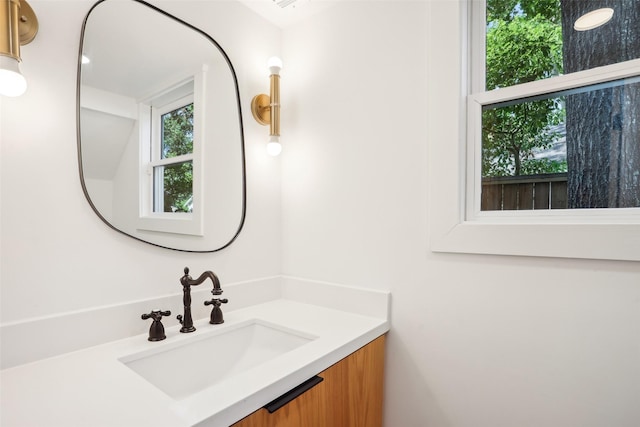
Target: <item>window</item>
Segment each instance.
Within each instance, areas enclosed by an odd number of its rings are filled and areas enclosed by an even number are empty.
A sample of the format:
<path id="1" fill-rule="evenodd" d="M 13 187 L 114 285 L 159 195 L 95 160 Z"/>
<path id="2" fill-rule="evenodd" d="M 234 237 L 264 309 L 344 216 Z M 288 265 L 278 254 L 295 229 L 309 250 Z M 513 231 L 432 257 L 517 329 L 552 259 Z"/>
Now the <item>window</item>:
<path id="1" fill-rule="evenodd" d="M 434 56 L 446 59 L 447 67 L 434 60 L 429 65 L 430 223 L 431 249 L 437 252 L 452 252 L 625 260 L 640 260 L 640 132 L 640 50 L 640 1 L 616 0 L 608 3 L 614 10 L 613 18 L 603 26 L 584 32 L 574 31 L 573 24 L 593 2 L 548 0 L 512 0 L 488 1 L 470 0 L 466 2 L 441 2 L 431 7 L 430 46 Z M 448 52 L 464 52 L 459 61 Z M 462 37 L 457 39 L 450 28 L 458 29 Z M 452 72 L 451 65 L 459 65 L 460 74 Z M 450 117 L 462 117 L 459 127 Z M 505 57 L 509 48 L 518 54 Z"/>
<path id="2" fill-rule="evenodd" d="M 164 106 L 156 108 L 152 107 L 152 136 L 151 159 L 149 166 L 153 171 L 153 212 L 193 212 L 193 121 L 194 105 L 192 96 L 187 96 Z"/>
<path id="3" fill-rule="evenodd" d="M 594 2 L 549 0 L 486 0 L 485 10 L 474 10 L 473 37 L 486 40 L 471 47 L 483 53 L 473 57 L 472 70 L 483 69 L 484 81 L 473 81 L 469 114 L 480 129 L 471 144 L 479 144 L 471 160 L 477 164 L 475 192 L 471 202 L 481 211 L 553 209 L 610 208 L 640 208 L 640 116 L 640 26 L 636 25 L 640 14 L 640 2 L 629 0 L 601 1 L 598 6 L 609 6 L 614 14 L 608 22 L 585 32 L 574 29 L 575 20 L 595 9 Z"/>
<path id="4" fill-rule="evenodd" d="M 203 85 L 204 71 L 184 82 L 174 85 L 140 103 L 140 215 L 137 229 L 158 232 L 198 235 L 202 235 L 203 202 L 201 197 L 202 181 L 199 177 L 201 173 L 202 144 L 201 139 L 203 133 L 201 129 L 204 106 L 199 90 Z"/>

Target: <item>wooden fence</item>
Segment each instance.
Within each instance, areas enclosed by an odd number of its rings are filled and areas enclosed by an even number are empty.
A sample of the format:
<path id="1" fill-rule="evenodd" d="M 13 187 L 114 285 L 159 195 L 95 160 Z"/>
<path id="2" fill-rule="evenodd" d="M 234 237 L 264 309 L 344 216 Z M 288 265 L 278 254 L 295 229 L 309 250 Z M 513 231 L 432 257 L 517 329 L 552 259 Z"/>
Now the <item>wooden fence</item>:
<path id="1" fill-rule="evenodd" d="M 496 210 L 523 210 L 546 209 L 567 209 L 567 174 L 562 172 L 557 174 L 548 174 L 483 178 L 482 183 L 482 191 L 481 210 L 485 211 Z"/>

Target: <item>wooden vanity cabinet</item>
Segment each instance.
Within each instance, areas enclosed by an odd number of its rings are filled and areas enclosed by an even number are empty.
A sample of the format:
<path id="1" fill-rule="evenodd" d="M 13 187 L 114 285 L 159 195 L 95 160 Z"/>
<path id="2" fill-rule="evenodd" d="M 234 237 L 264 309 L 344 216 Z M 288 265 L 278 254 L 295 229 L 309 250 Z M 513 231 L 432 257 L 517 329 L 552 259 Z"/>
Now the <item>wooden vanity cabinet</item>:
<path id="1" fill-rule="evenodd" d="M 266 409 L 262 408 L 236 423 L 231 427 L 380 427 L 382 423 L 383 379 L 385 336 L 383 335 L 340 361 L 319 374 L 324 380 L 271 414 Z"/>

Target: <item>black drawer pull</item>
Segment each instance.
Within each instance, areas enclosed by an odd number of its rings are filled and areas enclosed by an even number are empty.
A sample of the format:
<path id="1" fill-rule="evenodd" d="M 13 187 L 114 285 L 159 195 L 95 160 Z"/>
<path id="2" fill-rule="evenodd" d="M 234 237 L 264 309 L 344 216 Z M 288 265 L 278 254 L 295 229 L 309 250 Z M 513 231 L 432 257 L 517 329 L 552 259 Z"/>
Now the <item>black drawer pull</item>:
<path id="1" fill-rule="evenodd" d="M 315 376 L 299 385 L 287 392 L 281 396 L 275 399 L 263 407 L 270 413 L 273 413 L 288 403 L 312 388 L 316 385 L 323 381 L 323 377 Z"/>

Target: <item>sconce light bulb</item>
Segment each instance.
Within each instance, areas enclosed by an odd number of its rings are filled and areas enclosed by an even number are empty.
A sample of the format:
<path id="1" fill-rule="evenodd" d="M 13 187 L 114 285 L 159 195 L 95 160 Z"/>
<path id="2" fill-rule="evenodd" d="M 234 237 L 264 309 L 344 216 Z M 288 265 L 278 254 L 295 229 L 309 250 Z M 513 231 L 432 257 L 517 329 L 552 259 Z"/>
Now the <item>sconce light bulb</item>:
<path id="1" fill-rule="evenodd" d="M 282 147 L 279 141 L 279 137 L 277 136 L 270 136 L 269 141 L 267 145 L 267 151 L 269 155 L 273 156 L 277 156 L 281 153 L 282 149 Z"/>
<path id="2" fill-rule="evenodd" d="M 5 56 L 0 56 L 0 94 L 11 97 L 16 97 L 21 95 L 26 91 L 27 85 L 26 79 L 24 77 L 20 72 L 18 60 Z"/>
<path id="3" fill-rule="evenodd" d="M 272 57 L 268 59 L 267 64 L 271 74 L 273 74 L 278 75 L 280 72 L 283 66 L 282 61 L 279 57 Z"/>

